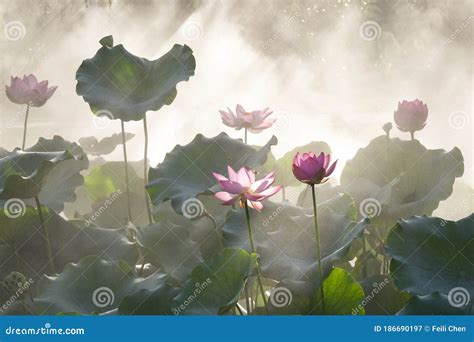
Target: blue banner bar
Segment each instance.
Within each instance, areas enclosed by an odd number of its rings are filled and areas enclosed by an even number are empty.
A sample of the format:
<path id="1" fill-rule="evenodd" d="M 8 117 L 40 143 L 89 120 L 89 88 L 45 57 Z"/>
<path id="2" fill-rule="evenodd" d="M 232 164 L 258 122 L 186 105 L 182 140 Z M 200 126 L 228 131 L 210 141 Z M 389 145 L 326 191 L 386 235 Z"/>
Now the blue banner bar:
<path id="1" fill-rule="evenodd" d="M 183 316 L 179 317 L 161 316 L 103 316 L 99 317 L 83 316 L 20 316 L 2 316 L 0 320 L 0 341 L 85 341 L 89 342 L 122 341 L 159 341 L 168 342 L 193 341 L 218 342 L 231 341 L 248 342 L 252 341 L 293 342 L 319 341 L 323 342 L 374 341 L 404 341 L 426 341 L 473 342 L 474 316 L 321 316 L 238 317 L 234 316 L 206 317 Z"/>

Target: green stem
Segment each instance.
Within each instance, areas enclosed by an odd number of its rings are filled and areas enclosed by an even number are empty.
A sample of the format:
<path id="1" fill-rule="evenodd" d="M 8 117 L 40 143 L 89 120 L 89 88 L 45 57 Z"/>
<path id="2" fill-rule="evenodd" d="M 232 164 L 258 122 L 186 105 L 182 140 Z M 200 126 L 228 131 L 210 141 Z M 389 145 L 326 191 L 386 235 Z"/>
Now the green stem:
<path id="1" fill-rule="evenodd" d="M 121 120 L 121 129 L 122 137 L 123 151 L 124 161 L 125 179 L 126 191 L 127 199 L 128 219 L 129 223 L 130 222 L 132 221 L 131 204 L 130 198 L 129 181 L 128 168 L 128 164 L 126 146 L 126 144 L 124 122 L 125 121 Z"/>
<path id="2" fill-rule="evenodd" d="M 247 315 L 250 315 L 251 313 L 251 306 L 249 296 L 249 292 L 248 281 L 245 285 L 244 292 L 245 290 L 245 295 L 246 305 Z"/>
<path id="3" fill-rule="evenodd" d="M 244 133 L 245 131 L 244 136 L 244 141 L 246 145 L 247 143 L 247 128 L 244 128 Z"/>
<path id="4" fill-rule="evenodd" d="M 27 125 L 29 113 L 30 106 L 27 104 L 25 113 L 24 128 L 23 137 L 22 146 L 22 150 L 26 149 L 25 148 L 26 139 L 27 131 Z"/>
<path id="5" fill-rule="evenodd" d="M 143 119 L 144 133 L 145 142 L 144 140 L 144 181 L 145 187 L 148 183 L 148 156 L 147 158 L 148 150 L 148 135 L 147 120 L 146 113 Z M 144 190 L 145 200 L 146 203 L 149 222 L 151 224 L 153 224 L 153 219 L 151 207 L 149 197 L 147 192 L 145 188 Z"/>
<path id="6" fill-rule="evenodd" d="M 362 234 L 363 251 L 363 255 L 365 259 L 366 257 L 367 249 L 366 245 L 365 230 L 364 230 Z M 367 275 L 367 271 L 366 262 L 363 261 L 365 260 L 362 260 L 363 264 L 363 265 L 362 271 L 364 279 Z"/>
<path id="7" fill-rule="evenodd" d="M 41 206 L 38 196 L 35 196 L 35 200 L 39 217 L 40 219 L 42 229 L 45 235 L 45 239 L 47 244 L 47 251 L 50 269 L 53 275 L 56 273 L 55 268 L 52 252 L 51 245 L 46 225 L 44 218 L 42 213 Z"/>
<path id="8" fill-rule="evenodd" d="M 412 142 L 414 139 L 414 132 L 412 131 L 410 132 L 411 138 Z"/>
<path id="9" fill-rule="evenodd" d="M 248 231 L 251 249 L 251 251 L 254 255 L 255 251 L 255 250 L 252 232 L 250 218 L 249 210 L 247 200 L 245 200 L 245 209 L 247 224 Z M 269 312 L 267 302 L 263 286 L 261 279 L 261 274 L 259 264 L 257 260 L 256 271 L 257 269 L 257 278 L 258 284 L 260 288 L 262 297 L 264 304 L 266 313 L 268 316 Z"/>
<path id="10" fill-rule="evenodd" d="M 311 185 L 313 205 L 314 217 L 315 233 L 316 237 L 317 249 L 317 255 L 319 270 L 320 284 L 321 282 L 320 288 L 320 292 L 322 304 L 323 314 L 325 309 L 325 304 L 323 284 L 323 271 L 322 264 L 321 249 L 319 229 L 317 219 L 317 208 L 316 201 L 315 188 L 314 184 Z"/>

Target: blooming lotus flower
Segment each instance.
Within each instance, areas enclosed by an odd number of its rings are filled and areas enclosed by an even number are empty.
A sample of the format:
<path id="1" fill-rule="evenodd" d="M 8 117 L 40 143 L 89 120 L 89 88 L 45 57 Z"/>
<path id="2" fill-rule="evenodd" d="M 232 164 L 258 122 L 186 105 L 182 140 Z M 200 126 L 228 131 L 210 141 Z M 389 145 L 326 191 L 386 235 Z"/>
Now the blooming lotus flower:
<path id="1" fill-rule="evenodd" d="M 253 133 L 259 133 L 263 130 L 272 126 L 276 119 L 271 119 L 267 118 L 274 112 L 267 107 L 262 110 L 257 110 L 249 112 L 244 109 L 239 103 L 236 107 L 236 115 L 227 107 L 228 112 L 220 110 L 221 118 L 224 124 L 237 130 L 244 128 L 248 130 Z"/>
<path id="2" fill-rule="evenodd" d="M 6 94 L 10 101 L 17 104 L 24 104 L 35 107 L 43 106 L 46 102 L 53 94 L 58 86 L 48 87 L 48 82 L 47 80 L 39 82 L 34 75 L 30 74 L 31 75 L 24 75 L 23 79 L 16 77 L 11 77 L 11 85 L 6 87 Z"/>
<path id="3" fill-rule="evenodd" d="M 274 173 L 271 173 L 259 180 L 256 180 L 255 173 L 251 170 L 243 167 L 237 172 L 232 169 L 232 167 L 228 166 L 228 172 L 229 178 L 226 177 L 217 173 L 213 173 L 214 177 L 218 180 L 220 186 L 223 191 L 217 192 L 215 195 L 216 198 L 222 201 L 224 205 L 231 205 L 239 201 L 241 207 L 244 207 L 246 202 L 250 208 L 251 207 L 259 211 L 263 208 L 261 201 L 275 194 L 281 190 L 282 186 L 270 186 L 274 183 L 275 177 Z"/>
<path id="4" fill-rule="evenodd" d="M 398 128 L 399 129 L 404 132 L 410 132 L 413 138 L 413 132 L 420 130 L 425 127 L 428 114 L 428 110 L 427 105 L 417 99 L 413 101 L 407 101 L 399 102 L 397 111 L 394 112 L 394 120 Z"/>
<path id="5" fill-rule="evenodd" d="M 311 152 L 301 154 L 297 153 L 294 158 L 293 163 L 292 170 L 295 177 L 300 181 L 304 183 L 312 185 L 326 182 L 328 178 L 333 172 L 337 164 L 337 160 L 329 167 L 331 156 L 322 152 L 317 156 Z"/>

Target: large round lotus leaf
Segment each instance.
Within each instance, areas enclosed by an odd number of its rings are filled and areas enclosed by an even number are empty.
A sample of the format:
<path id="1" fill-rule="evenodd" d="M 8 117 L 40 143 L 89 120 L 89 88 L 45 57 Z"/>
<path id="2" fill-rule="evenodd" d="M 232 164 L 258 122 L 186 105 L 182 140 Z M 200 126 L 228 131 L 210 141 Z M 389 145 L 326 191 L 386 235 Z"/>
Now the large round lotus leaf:
<path id="1" fill-rule="evenodd" d="M 221 309 L 224 309 L 236 303 L 239 298 L 245 284 L 246 279 L 253 273 L 257 260 L 257 254 L 248 254 L 245 250 L 226 248 L 222 253 L 217 255 L 211 260 L 196 267 L 178 295 L 174 300 L 174 308 L 173 312 L 176 314 L 197 314 L 210 315 L 219 313 Z"/>
<path id="2" fill-rule="evenodd" d="M 340 268 L 334 268 L 323 281 L 324 307 L 320 290 L 317 291 L 314 299 L 315 307 L 311 312 L 311 314 L 336 315 L 364 315 L 365 311 L 363 307 L 359 307 L 365 296 L 363 288 L 358 283 L 354 281 L 350 274 L 346 271 Z M 358 311 L 354 309 L 359 308 Z"/>
<path id="3" fill-rule="evenodd" d="M 306 282 L 312 286 L 319 283 L 318 271 L 317 252 L 313 214 L 312 209 L 291 206 L 287 203 L 274 203 L 266 201 L 262 212 L 251 211 L 250 216 L 256 249 L 256 253 L 260 255 L 259 262 L 264 276 L 279 281 L 288 279 Z M 344 194 L 318 206 L 318 220 L 320 232 L 324 270 L 326 274 L 331 269 L 333 262 L 341 258 L 348 250 L 353 239 L 361 233 L 367 222 L 363 221 L 359 223 L 355 222 L 355 207 L 352 199 L 349 195 Z M 250 249 L 244 211 L 240 210 L 231 210 L 228 215 L 224 228 L 225 245 L 230 247 Z"/>
<path id="4" fill-rule="evenodd" d="M 118 307 L 124 297 L 141 289 L 154 289 L 165 281 L 166 276 L 155 274 L 147 278 L 136 278 L 132 269 L 126 261 L 108 261 L 96 256 L 88 256 L 83 258 L 77 263 L 68 264 L 58 276 L 46 276 L 41 279 L 38 285 L 38 293 L 35 299 L 36 311 L 40 314 L 51 315 L 63 312 L 76 312 L 82 314 L 102 313 Z"/>
<path id="5" fill-rule="evenodd" d="M 264 163 L 272 145 L 278 142 L 274 135 L 268 143 L 257 151 L 253 148 L 243 143 L 242 140 L 232 139 L 224 132 L 212 138 L 207 138 L 198 133 L 192 142 L 184 146 L 178 145 L 169 153 L 165 157 L 164 161 L 155 168 L 150 168 L 147 189 L 153 204 L 157 205 L 170 199 L 173 207 L 178 213 L 182 213 L 182 205 L 188 199 L 193 198 L 215 186 L 217 182 L 211 173 L 215 172 L 227 175 L 227 165 L 231 166 L 235 169 L 245 166 L 254 168 Z"/>
<path id="6" fill-rule="evenodd" d="M 96 137 L 92 136 L 88 137 L 83 137 L 79 139 L 79 143 L 84 151 L 85 153 L 97 156 L 109 154 L 114 151 L 117 146 L 123 144 L 122 137 L 121 133 L 115 133 L 109 137 L 105 137 L 99 141 Z M 126 142 L 133 138 L 135 135 L 131 133 L 125 133 L 125 140 Z"/>
<path id="7" fill-rule="evenodd" d="M 100 255 L 102 259 L 113 260 L 124 260 L 133 264 L 137 261 L 138 255 L 136 246 L 125 237 L 123 230 L 114 230 L 92 227 L 88 227 L 85 221 L 66 221 L 60 216 L 42 206 L 42 210 L 51 244 L 51 248 L 56 271 L 61 271 L 67 263 L 76 262 L 86 255 Z M 44 273 L 49 273 L 47 245 L 36 208 L 26 207 L 21 216 L 14 218 L 7 217 L 5 210 L 0 211 L 0 261 L 0 280 L 13 271 L 18 271 L 29 277 L 36 279 Z"/>
<path id="8" fill-rule="evenodd" d="M 437 207 L 439 202 L 449 197 L 456 177 L 461 177 L 464 171 L 463 156 L 458 148 L 454 148 L 449 152 L 440 149 L 434 150 L 427 150 L 418 140 L 406 141 L 397 138 L 389 139 L 385 136 L 379 136 L 371 141 L 369 145 L 359 150 L 353 159 L 347 162 L 341 176 L 341 186 L 354 197 L 358 206 L 366 199 L 375 199 L 378 203 L 374 201 L 373 212 L 365 210 L 369 215 L 375 214 L 374 220 L 382 220 L 387 227 L 391 227 L 399 218 L 423 214 L 430 215 Z M 370 204 L 366 201 L 363 208 Z"/>
<path id="9" fill-rule="evenodd" d="M 81 148 L 77 144 L 66 141 L 61 137 L 55 135 L 53 139 L 40 138 L 35 145 L 23 151 L 17 149 L 6 154 L 0 161 L 0 183 L 2 187 L 0 191 L 0 198 L 4 199 L 15 198 L 25 199 L 26 203 L 33 205 L 33 200 L 26 200 L 38 196 L 41 203 L 58 212 L 62 211 L 65 202 L 75 201 L 75 189 L 83 183 L 83 177 L 79 172 L 88 168 L 88 161 Z"/>
<path id="10" fill-rule="evenodd" d="M 404 308 L 397 313 L 397 315 L 422 315 L 426 316 L 437 315 L 474 315 L 474 307 L 472 304 L 459 307 L 455 304 L 455 306 L 451 305 L 447 296 L 436 292 L 432 294 L 424 296 L 416 296 L 412 298 Z"/>
<path id="11" fill-rule="evenodd" d="M 112 47 L 113 43 L 111 35 L 100 41 L 102 45 L 93 58 L 84 60 L 76 73 L 77 86 L 76 91 L 90 106 L 92 111 L 97 115 L 104 115 L 114 119 L 120 119 L 126 121 L 142 119 L 147 111 L 158 111 L 162 106 L 171 104 L 177 95 L 176 85 L 181 81 L 187 81 L 194 73 L 196 63 L 191 49 L 185 45 L 174 45 L 172 49 L 160 58 L 152 61 L 138 57 L 128 52 L 121 44 Z"/>
<path id="12" fill-rule="evenodd" d="M 331 150 L 328 144 L 324 142 L 318 141 L 314 141 L 303 146 L 299 146 L 288 152 L 280 158 L 267 164 L 267 162 L 264 166 L 267 172 L 275 171 L 276 175 L 276 184 L 279 184 L 283 186 L 297 186 L 301 184 L 294 176 L 292 170 L 292 166 L 294 157 L 297 153 L 312 152 L 318 155 L 322 152 L 327 154 L 331 154 Z"/>
<path id="13" fill-rule="evenodd" d="M 385 249 L 387 254 L 392 257 L 390 267 L 391 273 L 395 283 L 400 290 L 409 292 L 416 295 L 427 295 L 437 291 L 447 296 L 453 288 L 461 287 L 470 293 L 470 297 L 474 298 L 474 214 L 456 222 L 443 220 L 439 218 L 415 216 L 405 220 L 400 220 L 391 231 L 386 242 Z"/>

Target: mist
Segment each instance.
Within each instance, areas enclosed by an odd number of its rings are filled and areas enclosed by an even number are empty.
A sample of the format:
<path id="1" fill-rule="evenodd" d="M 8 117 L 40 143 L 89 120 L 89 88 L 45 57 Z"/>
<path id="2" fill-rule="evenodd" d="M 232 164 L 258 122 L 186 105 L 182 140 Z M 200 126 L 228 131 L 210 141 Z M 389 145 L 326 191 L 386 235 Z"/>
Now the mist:
<path id="1" fill-rule="evenodd" d="M 10 77 L 32 73 L 58 87 L 57 93 L 45 106 L 31 109 L 27 146 L 35 143 L 40 136 L 49 138 L 56 134 L 73 141 L 85 136 L 105 137 L 120 130 L 119 120 L 99 128 L 86 102 L 75 93 L 75 73 L 82 61 L 93 56 L 100 46 L 98 42 L 104 36 L 113 35 L 115 44 L 122 44 L 134 55 L 156 60 L 176 43 L 189 45 L 193 50 L 197 63 L 195 77 L 178 85 L 178 94 L 173 104 L 148 114 L 150 138 L 150 164 L 156 166 L 176 144 L 187 144 L 198 132 L 212 137 L 223 131 L 236 138 L 242 138 L 242 132 L 233 130 L 221 124 L 218 109 L 233 108 L 239 103 L 250 109 L 269 106 L 278 120 L 274 129 L 249 136 L 249 144 L 264 145 L 274 133 L 280 141 L 273 151 L 278 157 L 290 149 L 314 140 L 327 141 L 341 166 L 373 138 L 383 134 L 382 125 L 392 120 L 398 101 L 421 98 L 429 107 L 428 124 L 416 136 L 428 149 L 441 148 L 449 151 L 456 146 L 462 151 L 465 161 L 465 175 L 456 181 L 454 193 L 435 213 L 451 218 L 448 202 L 455 203 L 468 196 L 471 202 L 452 218 L 460 218 L 473 211 L 472 51 L 473 7 L 469 0 L 438 1 L 249 1 L 83 1 L 3 1 L 1 13 L 5 29 L 2 38 L 2 81 L 8 85 Z M 1 109 L 0 146 L 10 150 L 20 145 L 23 126 L 23 109 L 12 103 L 4 95 L 0 97 Z M 142 159 L 143 132 L 141 122 L 126 122 L 126 130 L 137 135 L 128 144 L 130 160 Z M 390 134 L 405 139 L 410 137 L 394 128 Z M 121 152 L 119 147 L 108 159 L 121 160 Z M 22 24 L 11 27 L 12 22 Z"/>

